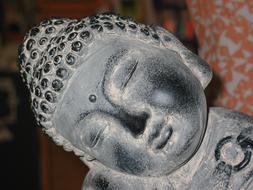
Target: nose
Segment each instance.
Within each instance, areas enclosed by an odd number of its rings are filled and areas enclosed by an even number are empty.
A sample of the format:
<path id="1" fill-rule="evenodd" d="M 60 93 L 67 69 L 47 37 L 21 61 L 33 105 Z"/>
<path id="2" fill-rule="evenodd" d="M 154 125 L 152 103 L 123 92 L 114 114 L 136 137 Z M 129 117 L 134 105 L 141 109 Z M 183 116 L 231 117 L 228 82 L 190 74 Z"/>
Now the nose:
<path id="1" fill-rule="evenodd" d="M 147 120 L 149 117 L 150 116 L 146 113 L 142 113 L 141 115 L 136 115 L 130 114 L 124 111 L 125 110 L 120 110 L 118 115 L 117 116 L 124 124 L 123 126 L 127 127 L 127 128 L 135 138 L 137 138 L 141 136 L 144 133 L 146 125 Z"/>

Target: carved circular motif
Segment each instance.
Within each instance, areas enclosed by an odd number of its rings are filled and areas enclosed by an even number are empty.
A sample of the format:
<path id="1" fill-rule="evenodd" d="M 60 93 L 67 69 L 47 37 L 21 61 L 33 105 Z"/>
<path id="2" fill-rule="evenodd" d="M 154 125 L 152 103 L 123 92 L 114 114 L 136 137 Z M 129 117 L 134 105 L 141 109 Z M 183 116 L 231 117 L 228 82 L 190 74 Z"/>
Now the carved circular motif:
<path id="1" fill-rule="evenodd" d="M 232 165 L 236 165 L 243 161 L 244 157 L 244 153 L 240 146 L 237 144 L 232 142 L 228 142 L 228 143 L 224 145 L 221 149 L 221 158 L 219 158 L 228 164 Z"/>
<path id="2" fill-rule="evenodd" d="M 251 151 L 247 149 L 246 149 L 239 143 L 235 140 L 237 139 L 232 136 L 227 136 L 219 141 L 216 147 L 215 152 L 215 157 L 217 161 L 224 163 L 228 166 L 231 166 L 234 171 L 239 171 L 246 167 L 249 163 L 251 159 Z M 239 137 L 241 135 L 240 133 Z"/>

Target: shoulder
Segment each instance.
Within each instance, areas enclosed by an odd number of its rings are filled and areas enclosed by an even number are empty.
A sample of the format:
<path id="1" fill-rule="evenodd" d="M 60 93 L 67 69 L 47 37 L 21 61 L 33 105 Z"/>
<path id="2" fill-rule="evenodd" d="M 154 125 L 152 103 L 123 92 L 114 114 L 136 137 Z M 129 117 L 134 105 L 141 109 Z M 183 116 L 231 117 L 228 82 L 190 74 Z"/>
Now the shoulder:
<path id="1" fill-rule="evenodd" d="M 209 177 L 210 177 L 207 181 L 213 186 L 217 188 L 225 189 L 229 188 L 234 189 L 248 189 L 252 182 L 253 178 L 253 160 L 252 156 L 253 146 L 253 117 L 248 116 L 248 115 L 231 110 L 223 108 L 210 108 L 208 116 L 207 131 L 203 143 L 206 143 L 206 152 L 208 156 L 205 156 L 205 164 L 202 164 L 202 170 L 207 166 L 210 170 Z M 197 171 L 201 173 L 201 171 Z"/>
<path id="2" fill-rule="evenodd" d="M 221 108 L 212 108 L 209 110 L 206 136 L 212 136 L 206 138 L 212 138 L 212 140 L 217 141 L 217 145 L 216 149 L 223 145 L 228 144 L 225 142 L 229 142 L 232 141 L 237 145 L 239 146 L 245 151 L 249 149 L 253 149 L 253 117 L 246 115 L 246 114 L 227 109 Z"/>
<path id="3" fill-rule="evenodd" d="M 218 118 L 220 120 L 218 123 L 224 122 L 226 123 L 233 122 L 237 122 L 233 124 L 238 124 L 240 125 L 236 127 L 242 126 L 242 128 L 244 124 L 253 124 L 253 117 L 250 116 L 246 114 L 232 110 L 224 108 L 218 107 L 212 107 L 209 109 L 208 120 L 209 122 L 213 122 L 215 118 L 216 122 Z"/>
<path id="4" fill-rule="evenodd" d="M 217 161 L 220 157 L 224 148 L 228 146 L 227 144 L 234 144 L 230 146 L 239 151 L 239 148 L 242 152 L 252 155 L 248 152 L 251 152 L 253 148 L 253 117 L 246 115 L 246 114 L 227 109 L 223 108 L 211 108 L 208 115 L 207 134 L 206 136 L 210 135 L 215 143 L 216 141 L 215 153 L 215 157 Z M 232 156 L 232 152 L 226 157 Z"/>
<path id="5" fill-rule="evenodd" d="M 248 190 L 252 189 L 253 183 L 253 154 L 252 156 L 253 148 L 253 118 L 245 114 L 222 108 L 210 108 L 209 112 L 206 132 L 200 147 L 196 153 L 189 162 L 173 175 L 177 177 L 183 175 L 185 179 L 182 179 L 189 190 L 200 189 L 233 189 L 237 190 L 242 189 Z M 183 174 L 187 173 L 187 175 Z"/>

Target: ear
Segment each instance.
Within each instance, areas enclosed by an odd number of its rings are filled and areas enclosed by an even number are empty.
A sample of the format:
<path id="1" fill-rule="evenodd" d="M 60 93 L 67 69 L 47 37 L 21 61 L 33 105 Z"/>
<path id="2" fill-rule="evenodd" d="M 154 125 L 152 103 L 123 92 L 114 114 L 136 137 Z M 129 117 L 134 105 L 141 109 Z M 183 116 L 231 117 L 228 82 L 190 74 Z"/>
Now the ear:
<path id="1" fill-rule="evenodd" d="M 163 28 L 159 27 L 152 28 L 156 31 L 159 36 L 161 40 L 161 43 L 167 48 L 175 51 L 179 54 L 182 59 L 184 64 L 188 67 L 197 78 L 200 82 L 204 89 L 207 85 L 208 85 L 212 78 L 212 71 L 209 65 L 202 59 L 198 56 L 193 53 L 189 50 L 172 34 Z"/>
<path id="2" fill-rule="evenodd" d="M 199 80 L 204 88 L 206 88 L 210 81 L 211 81 L 212 77 L 212 71 L 209 65 L 205 61 L 195 54 L 188 50 L 189 51 L 184 51 L 180 53 L 180 55 L 184 61 L 185 65 L 187 65 L 193 73 Z"/>

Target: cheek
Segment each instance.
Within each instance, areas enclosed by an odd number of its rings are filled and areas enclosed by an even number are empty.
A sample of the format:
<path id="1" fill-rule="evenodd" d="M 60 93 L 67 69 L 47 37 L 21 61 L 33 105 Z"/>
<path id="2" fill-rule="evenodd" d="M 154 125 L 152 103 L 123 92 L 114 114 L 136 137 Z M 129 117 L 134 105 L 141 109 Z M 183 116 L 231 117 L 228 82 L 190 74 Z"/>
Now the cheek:
<path id="1" fill-rule="evenodd" d="M 180 158 L 187 158 L 191 156 L 198 146 L 198 145 L 201 141 L 203 134 L 204 130 L 204 126 L 202 126 L 202 124 L 199 119 L 199 115 L 197 118 L 194 114 L 190 116 L 194 117 L 192 118 L 186 115 L 185 117 L 180 119 L 180 123 L 176 124 L 173 125 L 173 136 L 172 140 L 174 143 L 173 150 L 174 148 L 174 154 Z"/>
<path id="2" fill-rule="evenodd" d="M 128 134 L 128 133 L 122 130 L 112 131 L 109 130 L 108 133 L 103 136 L 97 146 L 92 150 L 93 155 L 94 154 L 98 161 L 110 168 L 126 173 L 137 175 L 141 175 L 145 174 L 146 169 L 150 167 L 151 163 L 150 162 L 151 159 L 148 154 L 145 148 L 145 145 L 143 144 L 140 146 L 139 142 Z"/>
<path id="3" fill-rule="evenodd" d="M 126 144 L 118 143 L 114 145 L 113 156 L 115 160 L 115 167 L 119 169 L 119 170 L 127 173 L 131 173 L 136 175 L 140 175 L 144 173 L 145 173 L 145 171 L 150 164 L 149 161 L 150 159 L 146 156 L 148 155 L 142 151 L 144 150 L 139 150 L 135 149 L 135 147 L 130 148 L 132 147 L 128 144 L 126 147 Z"/>

